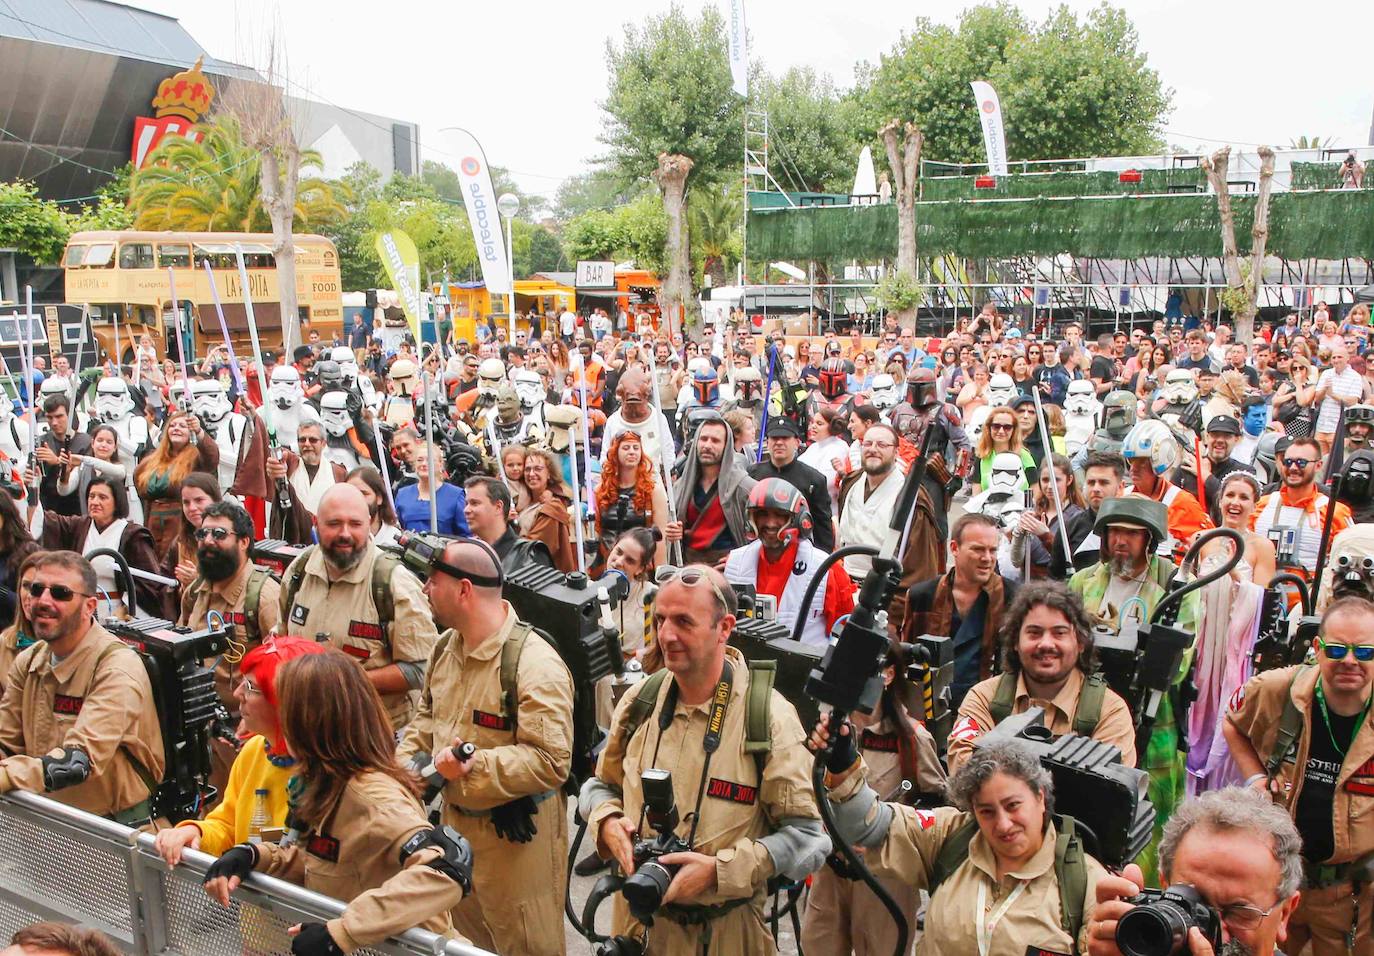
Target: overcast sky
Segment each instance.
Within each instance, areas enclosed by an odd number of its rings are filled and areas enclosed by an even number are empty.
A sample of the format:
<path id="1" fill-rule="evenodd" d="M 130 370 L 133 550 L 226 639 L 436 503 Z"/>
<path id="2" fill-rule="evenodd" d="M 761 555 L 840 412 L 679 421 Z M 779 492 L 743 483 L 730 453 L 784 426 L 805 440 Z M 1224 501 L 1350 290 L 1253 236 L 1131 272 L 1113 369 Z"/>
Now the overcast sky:
<path id="1" fill-rule="evenodd" d="M 482 141 L 490 162 L 511 168 L 523 189 L 551 197 L 564 177 L 587 170 L 601 149 L 598 141 L 606 86 L 605 41 L 620 36 L 625 19 L 668 9 L 668 0 L 617 3 L 558 0 L 232 0 L 127 0 L 135 5 L 174 16 L 215 56 L 253 64 L 274 24 L 286 40 L 292 75 L 316 97 L 349 108 L 417 122 L 427 158 L 445 159 L 426 150 L 440 127 L 466 126 Z M 1151 65 L 1175 92 L 1173 110 L 1166 124 L 1168 142 L 1191 149 L 1223 143 L 1285 146 L 1298 135 L 1333 137 L 1338 147 L 1368 142 L 1374 98 L 1369 49 L 1374 13 L 1369 4 L 1323 0 L 1292 5 L 1184 0 L 1131 0 L 1126 4 Z M 776 72 L 802 64 L 830 74 L 840 87 L 852 85 L 854 65 L 889 50 L 917 13 L 951 24 L 969 3 L 958 0 L 867 0 L 861 3 L 814 0 L 746 0 L 752 57 Z M 1018 2 L 1031 18 L 1042 19 L 1051 4 Z M 1068 0 L 1080 14 L 1096 4 Z M 680 0 L 690 12 L 704 0 Z"/>

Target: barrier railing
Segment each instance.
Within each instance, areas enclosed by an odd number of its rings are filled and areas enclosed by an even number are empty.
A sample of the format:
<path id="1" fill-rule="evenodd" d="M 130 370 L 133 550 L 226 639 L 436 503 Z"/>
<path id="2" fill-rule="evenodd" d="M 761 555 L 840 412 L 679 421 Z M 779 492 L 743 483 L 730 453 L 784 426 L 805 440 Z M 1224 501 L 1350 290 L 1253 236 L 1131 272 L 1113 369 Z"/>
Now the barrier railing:
<path id="1" fill-rule="evenodd" d="M 290 953 L 289 926 L 304 921 L 327 921 L 343 911 L 341 902 L 270 877 L 253 875 L 235 892 L 231 907 L 221 907 L 207 897 L 200 884 L 214 857 L 188 849 L 177 867 L 168 867 L 156 852 L 152 836 L 33 794 L 15 792 L 0 799 L 0 947 L 18 928 L 41 920 L 53 920 L 100 930 L 128 953 L 193 956 L 232 956 Z M 399 956 L 492 956 L 484 951 L 416 929 L 357 953 Z"/>

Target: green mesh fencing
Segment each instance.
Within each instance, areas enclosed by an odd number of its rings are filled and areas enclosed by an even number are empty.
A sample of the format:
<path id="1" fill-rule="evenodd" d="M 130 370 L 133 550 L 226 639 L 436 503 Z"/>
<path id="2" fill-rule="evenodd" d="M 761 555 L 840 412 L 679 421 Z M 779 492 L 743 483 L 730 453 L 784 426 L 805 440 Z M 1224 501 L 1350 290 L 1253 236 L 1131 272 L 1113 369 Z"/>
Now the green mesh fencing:
<path id="1" fill-rule="evenodd" d="M 971 201 L 922 202 L 917 204 L 917 246 L 919 256 L 952 255 L 973 258 L 1009 258 L 1018 256 L 1066 254 L 1098 258 L 1184 257 L 1221 254 L 1220 230 L 1215 197 L 1205 194 L 1123 196 L 1119 198 L 1045 198 L 989 202 Z M 748 250 L 750 259 L 833 260 L 893 258 L 896 251 L 896 204 L 873 206 L 750 211 L 748 219 Z M 1374 258 L 1374 197 L 1369 189 L 1276 193 L 1271 199 L 1269 253 L 1284 258 Z M 1254 196 L 1233 195 L 1237 240 L 1242 252 L 1249 248 Z"/>
<path id="2" fill-rule="evenodd" d="M 1141 169 L 1141 183 L 1122 183 L 1119 171 L 1061 172 L 1015 174 L 998 178 L 994 188 L 975 188 L 976 176 L 946 176 L 926 177 L 921 180 L 921 198 L 926 201 L 956 199 L 1019 198 L 1152 194 L 1164 194 L 1178 192 L 1206 192 L 1206 174 L 1198 167 L 1172 169 Z"/>
<path id="3" fill-rule="evenodd" d="M 1292 162 L 1291 167 L 1291 175 L 1290 188 L 1294 190 L 1325 189 L 1335 189 L 1340 187 L 1339 163 Z"/>

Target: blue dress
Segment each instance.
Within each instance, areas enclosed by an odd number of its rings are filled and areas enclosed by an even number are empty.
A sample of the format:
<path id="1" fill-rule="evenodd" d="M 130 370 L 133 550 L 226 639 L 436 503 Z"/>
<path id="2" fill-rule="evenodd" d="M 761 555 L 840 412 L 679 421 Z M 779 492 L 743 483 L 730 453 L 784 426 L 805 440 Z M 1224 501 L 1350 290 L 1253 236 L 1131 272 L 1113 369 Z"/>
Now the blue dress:
<path id="1" fill-rule="evenodd" d="M 438 534 L 450 536 L 470 536 L 464 512 L 466 500 L 464 489 L 446 482 L 438 486 L 436 496 L 438 519 Z M 402 488 L 394 494 L 399 526 L 407 530 L 428 532 L 430 528 L 430 501 L 420 499 L 417 485 L 412 484 Z"/>

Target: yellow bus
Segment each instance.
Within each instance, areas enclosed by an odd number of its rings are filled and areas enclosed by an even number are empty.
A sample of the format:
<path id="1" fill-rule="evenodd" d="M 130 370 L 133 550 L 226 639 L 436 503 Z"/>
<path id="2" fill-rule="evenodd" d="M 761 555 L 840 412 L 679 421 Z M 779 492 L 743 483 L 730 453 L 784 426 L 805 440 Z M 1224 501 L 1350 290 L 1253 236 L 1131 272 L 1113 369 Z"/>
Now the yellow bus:
<path id="1" fill-rule="evenodd" d="M 224 340 L 204 264 L 209 261 L 235 354 L 247 357 L 251 351 L 246 313 L 235 253 L 236 244 L 242 248 L 262 348 L 279 348 L 283 341 L 275 261 L 269 235 L 258 233 L 203 233 L 132 231 L 85 231 L 71 235 L 63 259 L 66 301 L 87 308 L 94 336 L 107 356 L 117 357 L 122 364 L 131 364 L 139 336 L 150 335 L 160 358 L 167 355 L 167 344 L 177 341 L 168 269 L 172 269 L 190 354 L 202 354 Z M 342 299 L 338 254 L 332 241 L 316 234 L 294 235 L 297 296 L 303 336 L 314 329 L 325 343 L 342 331 Z"/>

